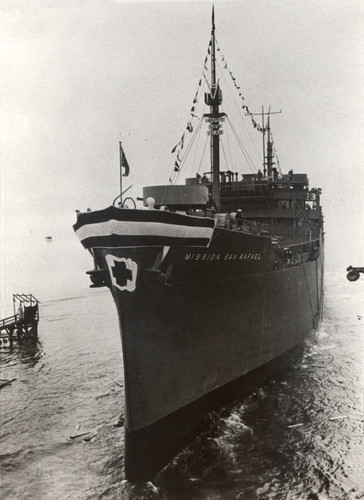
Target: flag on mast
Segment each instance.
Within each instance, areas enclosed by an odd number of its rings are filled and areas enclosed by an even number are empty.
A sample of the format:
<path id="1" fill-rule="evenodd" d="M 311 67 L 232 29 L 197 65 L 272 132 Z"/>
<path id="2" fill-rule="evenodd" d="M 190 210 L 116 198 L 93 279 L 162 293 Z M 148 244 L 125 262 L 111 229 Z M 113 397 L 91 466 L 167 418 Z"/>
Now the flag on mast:
<path id="1" fill-rule="evenodd" d="M 125 171 L 121 174 L 124 176 L 128 176 L 130 171 L 130 168 L 127 160 L 123 149 L 121 143 L 122 142 L 119 142 L 120 148 L 120 165 L 121 173 L 123 168 L 124 170 Z"/>

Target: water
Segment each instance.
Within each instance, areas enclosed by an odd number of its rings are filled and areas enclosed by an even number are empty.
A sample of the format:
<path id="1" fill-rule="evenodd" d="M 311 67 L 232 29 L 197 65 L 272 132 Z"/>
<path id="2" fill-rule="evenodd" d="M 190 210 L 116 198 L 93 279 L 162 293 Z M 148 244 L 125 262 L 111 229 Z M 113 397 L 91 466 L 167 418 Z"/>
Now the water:
<path id="1" fill-rule="evenodd" d="M 320 328 L 307 339 L 301 351 L 291 359 L 286 370 L 272 378 L 252 394 L 211 416 L 211 426 L 174 460 L 151 484 L 131 485 L 123 479 L 123 430 L 117 423 L 123 411 L 123 372 L 116 309 L 107 290 L 90 290 L 84 296 L 42 303 L 40 307 L 39 344 L 32 348 L 3 349 L 0 353 L 1 379 L 17 378 L 14 382 L 0 390 L 0 435 L 1 499 L 164 499 L 168 500 L 323 499 L 349 499 L 364 498 L 364 387 L 363 359 L 364 349 L 364 279 L 350 284 L 341 271 L 326 274 L 325 301 L 325 318 Z"/>

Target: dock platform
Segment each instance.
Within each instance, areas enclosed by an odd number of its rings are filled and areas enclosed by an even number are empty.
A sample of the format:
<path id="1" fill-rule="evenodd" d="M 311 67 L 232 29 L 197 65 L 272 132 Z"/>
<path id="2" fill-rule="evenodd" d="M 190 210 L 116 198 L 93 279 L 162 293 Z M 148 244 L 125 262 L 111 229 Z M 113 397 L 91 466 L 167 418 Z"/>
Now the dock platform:
<path id="1" fill-rule="evenodd" d="M 0 348 L 12 347 L 15 341 L 20 345 L 22 342 L 31 341 L 35 342 L 38 338 L 39 306 L 40 302 L 31 294 L 13 294 L 13 299 L 14 313 L 13 315 L 0 320 Z"/>

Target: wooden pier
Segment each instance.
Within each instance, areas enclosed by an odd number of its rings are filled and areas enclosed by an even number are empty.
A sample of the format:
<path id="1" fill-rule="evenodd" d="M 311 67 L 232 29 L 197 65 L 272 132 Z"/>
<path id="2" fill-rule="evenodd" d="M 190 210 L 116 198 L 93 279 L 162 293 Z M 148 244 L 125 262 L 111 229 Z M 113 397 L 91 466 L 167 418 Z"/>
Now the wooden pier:
<path id="1" fill-rule="evenodd" d="M 14 315 L 0 320 L 0 348 L 12 347 L 15 341 L 19 344 L 28 341 L 35 342 L 38 338 L 39 304 L 40 302 L 31 294 L 27 295 L 23 294 L 13 294 Z"/>

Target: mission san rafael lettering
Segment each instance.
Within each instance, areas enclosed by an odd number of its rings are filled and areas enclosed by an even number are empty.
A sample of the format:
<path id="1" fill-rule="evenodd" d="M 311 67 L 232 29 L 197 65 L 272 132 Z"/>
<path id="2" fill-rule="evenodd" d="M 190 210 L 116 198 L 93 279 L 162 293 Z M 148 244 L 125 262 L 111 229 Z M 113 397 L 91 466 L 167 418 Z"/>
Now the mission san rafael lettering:
<path id="1" fill-rule="evenodd" d="M 261 253 L 189 253 L 185 255 L 185 261 L 221 261 L 234 260 L 238 261 L 246 260 L 253 261 L 257 260 L 261 260 Z"/>

